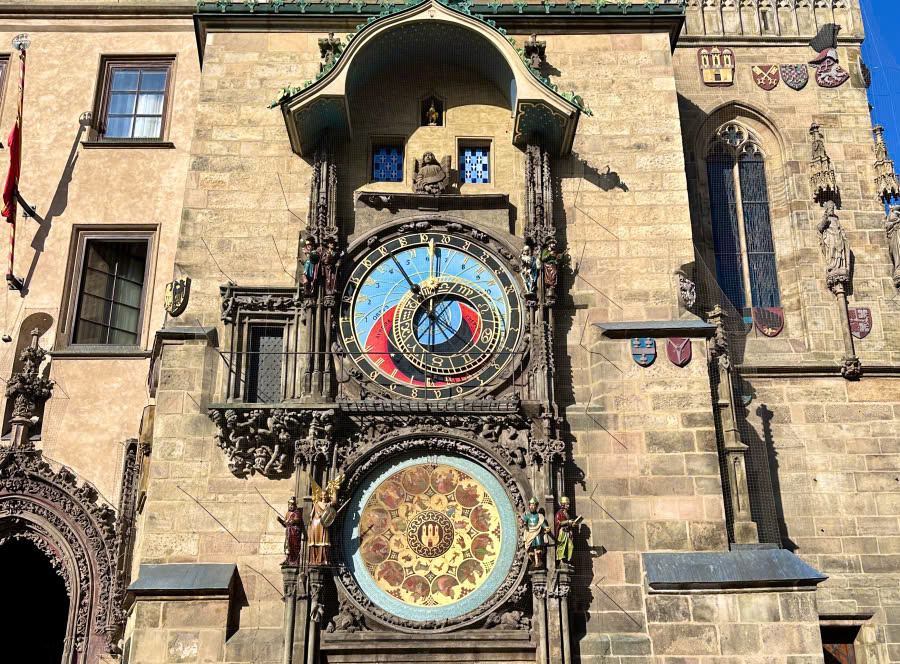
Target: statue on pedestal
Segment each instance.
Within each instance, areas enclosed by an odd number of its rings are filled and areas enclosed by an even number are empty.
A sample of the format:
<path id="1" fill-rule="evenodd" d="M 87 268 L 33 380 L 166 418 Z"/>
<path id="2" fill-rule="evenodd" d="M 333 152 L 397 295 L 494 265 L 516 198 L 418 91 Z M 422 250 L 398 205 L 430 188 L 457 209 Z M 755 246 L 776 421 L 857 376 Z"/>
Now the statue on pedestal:
<path id="1" fill-rule="evenodd" d="M 291 497 L 288 504 L 288 508 L 284 517 L 278 517 L 278 521 L 286 530 L 284 547 L 286 555 L 283 565 L 297 566 L 300 562 L 303 531 L 303 523 L 302 512 L 297 506 L 296 497 Z"/>
<path id="2" fill-rule="evenodd" d="M 890 209 L 885 221 L 885 229 L 888 245 L 889 256 L 892 264 L 892 277 L 895 287 L 900 288 L 900 206 L 894 204 Z"/>
<path id="3" fill-rule="evenodd" d="M 536 569 L 542 568 L 544 564 L 544 553 L 546 545 L 545 536 L 551 529 L 547 523 L 544 515 L 538 512 L 538 501 L 536 497 L 532 497 L 529 501 L 528 510 L 521 519 L 525 528 L 524 537 L 525 546 L 532 563 Z"/>
<path id="4" fill-rule="evenodd" d="M 306 254 L 302 279 L 303 291 L 305 295 L 309 296 L 314 293 L 315 286 L 319 278 L 319 272 L 321 257 L 318 247 L 318 243 L 314 237 L 310 236 L 305 239 L 305 254 Z"/>
<path id="5" fill-rule="evenodd" d="M 572 560 L 574 552 L 574 543 L 572 539 L 574 529 L 581 523 L 582 517 L 572 519 L 569 514 L 569 500 L 567 496 L 560 497 L 560 507 L 555 516 L 556 540 L 556 557 L 557 561 L 570 564 Z"/>
<path id="6" fill-rule="evenodd" d="M 541 267 L 541 263 L 540 259 L 535 253 L 531 244 L 526 243 L 520 256 L 521 266 L 525 287 L 525 293 L 526 297 L 532 298 L 536 296 L 536 290 Z"/>
<path id="7" fill-rule="evenodd" d="M 338 490 L 344 478 L 343 474 L 327 484 L 324 490 L 314 480 L 310 479 L 313 504 L 309 529 L 308 559 L 310 565 L 325 565 L 329 563 L 330 534 L 329 529 L 336 519 L 337 512 L 333 504 L 336 500 Z"/>
<path id="8" fill-rule="evenodd" d="M 334 296 L 337 292 L 337 276 L 341 260 L 344 256 L 344 252 L 337 249 L 337 239 L 334 237 L 328 237 L 325 241 L 325 248 L 321 254 L 321 265 L 324 276 L 324 294 L 327 296 Z"/>
<path id="9" fill-rule="evenodd" d="M 826 262 L 826 281 L 829 288 L 833 289 L 836 284 L 848 282 L 850 277 L 850 256 L 849 243 L 836 211 L 834 201 L 827 201 L 824 206 L 824 214 L 822 220 L 817 227 L 819 235 L 821 249 Z"/>

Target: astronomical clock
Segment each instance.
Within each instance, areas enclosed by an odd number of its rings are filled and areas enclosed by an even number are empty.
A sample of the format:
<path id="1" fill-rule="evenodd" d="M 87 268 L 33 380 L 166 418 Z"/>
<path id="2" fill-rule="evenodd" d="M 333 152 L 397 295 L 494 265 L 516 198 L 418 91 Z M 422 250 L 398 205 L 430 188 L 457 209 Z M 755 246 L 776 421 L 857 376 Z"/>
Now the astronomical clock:
<path id="1" fill-rule="evenodd" d="M 318 151 L 314 165 L 309 225 L 303 238 L 296 290 L 223 290 L 223 320 L 236 330 L 225 342 L 241 350 L 250 336 L 241 325 L 284 323 L 284 335 L 274 337 L 284 352 L 280 391 L 270 403 L 214 411 L 218 442 L 236 476 L 296 477 L 297 504 L 282 520 L 288 530 L 286 563 L 282 566 L 286 591 L 304 609 L 284 619 L 298 631 L 287 636 L 330 657 L 361 645 L 384 658 L 398 658 L 414 639 L 449 638 L 447 632 L 473 631 L 466 639 L 450 642 L 464 660 L 494 645 L 484 629 L 516 632 L 507 640 L 510 660 L 537 659 L 547 635 L 562 635 L 572 554 L 558 560 L 551 543 L 564 486 L 566 449 L 553 397 L 553 314 L 562 263 L 552 222 L 548 154 L 538 146 L 526 146 L 523 228 L 511 234 L 508 195 L 446 196 L 445 160 L 423 159 L 420 171 L 433 181 L 432 190 L 390 194 L 356 191 L 357 233 L 348 238 L 335 217 L 336 171 L 328 149 Z M 242 368 L 238 352 L 229 395 L 240 396 L 250 370 Z M 296 530 L 300 511 L 309 538 L 305 543 Z M 312 495 L 312 504 L 304 508 L 299 497 Z"/>

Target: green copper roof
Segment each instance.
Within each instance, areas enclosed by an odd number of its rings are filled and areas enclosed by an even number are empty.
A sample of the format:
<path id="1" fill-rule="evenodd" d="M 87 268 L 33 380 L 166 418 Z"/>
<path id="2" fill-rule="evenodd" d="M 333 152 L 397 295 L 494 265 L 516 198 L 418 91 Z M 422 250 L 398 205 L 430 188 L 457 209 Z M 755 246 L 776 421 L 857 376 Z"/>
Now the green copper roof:
<path id="1" fill-rule="evenodd" d="M 531 74 L 549 90 L 575 105 L 580 111 L 589 116 L 593 114 L 582 98 L 573 91 L 560 92 L 558 87 L 532 67 L 522 48 L 518 47 L 514 38 L 508 37 L 505 29 L 497 26 L 494 20 L 471 10 L 477 6 L 466 0 L 459 3 L 451 3 L 444 0 L 437 1 L 451 9 L 473 17 L 502 34 L 513 47 Z M 364 23 L 357 25 L 355 33 L 347 34 L 347 44 L 369 25 L 394 13 L 416 6 L 428 0 L 412 0 L 402 4 L 395 3 L 391 0 L 383 0 L 377 5 L 363 5 L 359 0 L 355 3 L 326 5 L 322 4 L 303 4 L 303 11 L 307 12 L 310 7 L 340 7 L 351 6 L 363 8 L 374 7 L 381 7 L 381 11 L 376 15 L 369 16 Z M 307 80 L 300 86 L 286 87 L 281 90 L 278 98 L 272 101 L 268 107 L 275 108 L 294 95 L 312 85 L 327 74 L 340 60 L 344 46 L 333 61 L 317 75 L 315 80 Z M 546 0 L 544 5 L 527 4 L 522 0 L 518 0 L 518 5 L 504 5 L 498 1 L 496 5 L 491 5 L 495 10 L 505 7 L 516 8 L 521 13 L 523 7 L 527 9 L 534 7 L 545 9 L 548 13 L 555 4 Z M 634 6 L 626 1 L 615 4 L 606 0 L 597 0 L 597 2 L 616 7 Z M 253 4 L 256 12 L 263 6 L 274 7 L 279 0 L 275 0 L 267 5 Z M 198 3 L 198 10 L 200 5 L 229 6 L 224 0 L 217 3 Z M 281 12 L 287 7 L 300 7 L 298 3 L 279 5 Z M 254 0 L 249 0 L 238 4 L 246 6 Z M 662 6 L 655 2 L 647 2 L 646 5 Z M 681 5 L 665 5 L 665 7 L 678 7 L 680 12 Z M 570 0 L 570 4 L 579 4 Z"/>

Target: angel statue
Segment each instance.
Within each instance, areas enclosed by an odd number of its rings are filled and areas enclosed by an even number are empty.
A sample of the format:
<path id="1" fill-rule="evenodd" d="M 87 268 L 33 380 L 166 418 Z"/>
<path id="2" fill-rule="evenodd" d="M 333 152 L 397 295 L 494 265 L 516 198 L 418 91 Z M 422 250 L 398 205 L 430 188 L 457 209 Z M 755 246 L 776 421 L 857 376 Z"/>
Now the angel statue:
<path id="1" fill-rule="evenodd" d="M 330 534 L 328 530 L 335 520 L 337 512 L 333 504 L 336 500 L 338 491 L 345 478 L 343 474 L 328 482 L 324 490 L 310 477 L 311 492 L 313 505 L 308 533 L 309 539 L 308 548 L 309 565 L 328 565 L 328 552 L 330 545 Z"/>
<path id="2" fill-rule="evenodd" d="M 413 184 L 414 192 L 436 195 L 445 192 L 449 185 L 451 165 L 451 158 L 448 154 L 438 163 L 433 152 L 425 152 L 420 163 L 417 158 L 414 163 L 414 179 Z"/>

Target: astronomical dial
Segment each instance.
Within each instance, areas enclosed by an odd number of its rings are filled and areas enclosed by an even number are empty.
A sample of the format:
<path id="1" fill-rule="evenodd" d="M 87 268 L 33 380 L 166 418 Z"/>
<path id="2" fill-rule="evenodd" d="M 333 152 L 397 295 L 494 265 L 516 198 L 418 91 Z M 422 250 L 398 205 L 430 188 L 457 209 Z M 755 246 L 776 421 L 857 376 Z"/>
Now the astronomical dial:
<path id="1" fill-rule="evenodd" d="M 522 333 L 522 312 L 517 284 L 501 261 L 481 245 L 463 237 L 444 233 L 412 233 L 392 239 L 374 248 L 353 268 L 342 298 L 340 321 L 341 336 L 350 358 L 381 390 L 402 398 L 425 399 L 456 398 L 479 389 L 497 386 L 505 369 L 511 365 Z"/>

